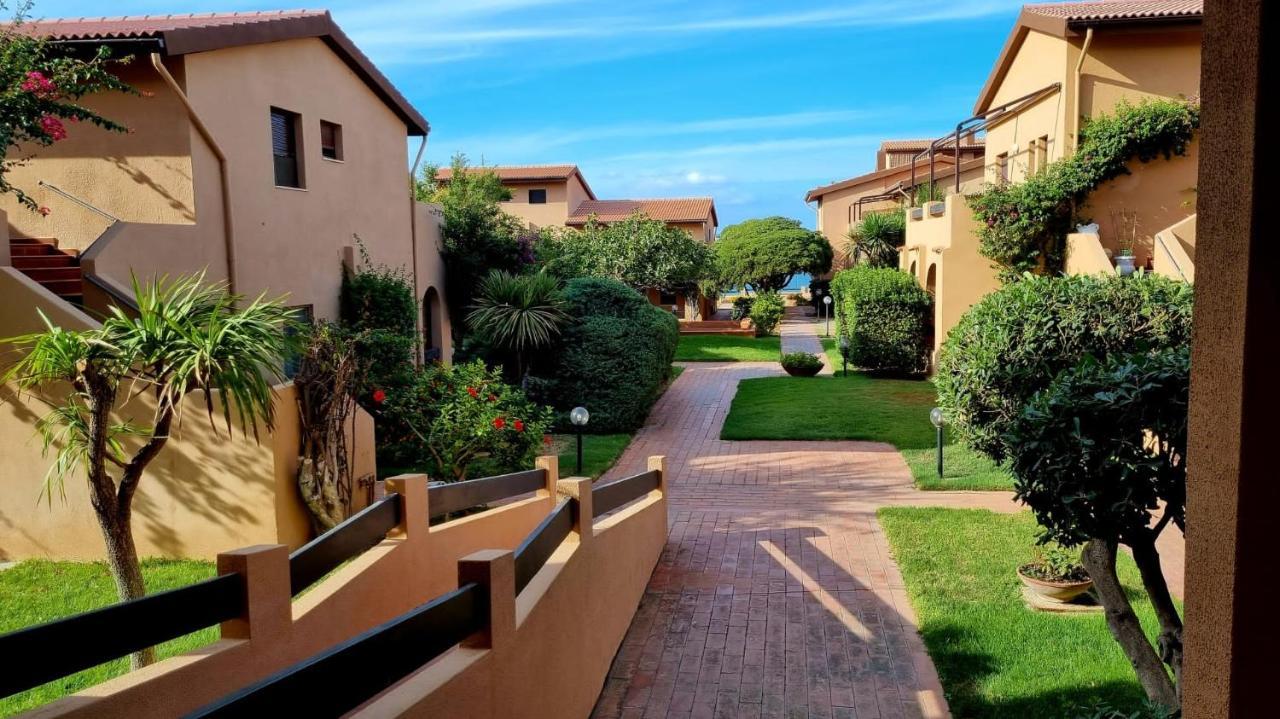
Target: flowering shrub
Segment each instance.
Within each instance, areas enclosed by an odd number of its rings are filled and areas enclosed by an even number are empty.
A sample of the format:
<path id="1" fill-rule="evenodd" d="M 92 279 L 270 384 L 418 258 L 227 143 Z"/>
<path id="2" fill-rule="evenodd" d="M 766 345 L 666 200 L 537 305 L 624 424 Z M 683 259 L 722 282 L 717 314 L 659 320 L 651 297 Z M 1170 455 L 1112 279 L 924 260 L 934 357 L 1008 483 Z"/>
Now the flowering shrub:
<path id="1" fill-rule="evenodd" d="M 23 19 L 20 12 L 11 24 L 0 26 L 0 194 L 13 193 L 20 204 L 42 214 L 50 212 L 21 189 L 9 183 L 8 173 L 11 168 L 30 157 L 30 152 L 24 152 L 22 158 L 12 160 L 10 153 L 27 145 L 49 146 L 68 137 L 67 123 L 87 122 L 112 131 L 126 131 L 125 127 L 102 116 L 77 102 L 82 96 L 109 91 L 138 93 L 110 72 L 110 65 L 128 62 L 128 58 L 113 60 L 107 47 L 102 47 L 88 60 L 62 55 L 41 39 L 21 33 Z"/>
<path id="2" fill-rule="evenodd" d="M 427 365 L 415 373 L 413 383 L 402 392 L 385 393 L 379 414 L 392 421 L 379 423 L 379 429 L 400 430 L 398 435 L 378 437 L 390 464 L 420 469 L 434 479 L 455 481 L 529 468 L 551 424 L 551 410 L 531 403 L 520 389 L 502 382 L 500 370 L 491 370 L 481 361 L 447 367 L 440 364 Z"/>

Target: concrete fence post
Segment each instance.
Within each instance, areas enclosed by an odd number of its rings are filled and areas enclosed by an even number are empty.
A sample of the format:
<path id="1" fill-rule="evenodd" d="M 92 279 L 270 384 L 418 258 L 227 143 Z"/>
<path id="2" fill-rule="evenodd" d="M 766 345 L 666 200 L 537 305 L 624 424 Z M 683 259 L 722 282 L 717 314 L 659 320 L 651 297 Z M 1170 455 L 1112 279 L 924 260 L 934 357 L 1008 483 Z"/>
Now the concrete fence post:
<path id="1" fill-rule="evenodd" d="M 557 495 L 557 488 L 560 477 L 559 478 L 558 456 L 554 455 L 541 455 L 536 458 L 535 463 L 536 468 L 546 470 L 546 482 L 545 489 L 550 497 L 554 500 Z"/>
<path id="2" fill-rule="evenodd" d="M 575 499 L 577 503 L 577 510 L 574 521 L 574 531 L 578 536 L 580 543 L 585 545 L 591 541 L 594 532 L 593 481 L 589 478 L 571 478 L 558 481 L 558 488 L 559 494 Z"/>
<path id="3" fill-rule="evenodd" d="M 489 618 L 485 630 L 463 642 L 463 646 L 479 648 L 500 649 L 512 641 L 516 627 L 516 602 L 514 553 L 509 550 L 481 550 L 462 558 L 458 563 L 458 585 L 462 586 L 473 582 L 481 586 L 488 595 Z"/>
<path id="4" fill-rule="evenodd" d="M 386 493 L 398 493 L 401 498 L 401 518 L 400 525 L 389 533 L 387 537 L 406 537 L 411 541 L 425 540 L 429 529 L 429 477 L 424 474 L 407 474 L 388 478 L 386 482 Z"/>
<path id="5" fill-rule="evenodd" d="M 285 544 L 252 546 L 218 554 L 216 560 L 218 575 L 238 573 L 243 576 L 245 591 L 245 611 L 241 616 L 221 623 L 222 639 L 247 639 L 259 642 L 287 642 L 292 626 L 292 604 L 288 549 Z"/>
<path id="6" fill-rule="evenodd" d="M 668 484 L 667 457 L 664 455 L 656 455 L 648 457 L 647 466 L 648 471 L 657 471 L 659 475 L 658 489 L 665 498 L 668 491 Z"/>

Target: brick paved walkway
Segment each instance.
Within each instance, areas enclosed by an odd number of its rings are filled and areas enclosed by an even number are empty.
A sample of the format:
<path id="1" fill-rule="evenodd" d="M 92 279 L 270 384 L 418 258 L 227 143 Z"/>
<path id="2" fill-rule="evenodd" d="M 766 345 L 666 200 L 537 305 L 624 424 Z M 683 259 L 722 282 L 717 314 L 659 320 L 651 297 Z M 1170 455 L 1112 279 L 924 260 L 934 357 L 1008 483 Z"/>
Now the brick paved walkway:
<path id="1" fill-rule="evenodd" d="M 739 379 L 781 374 L 773 363 L 691 363 L 662 399 L 606 481 L 644 470 L 646 456 L 663 453 L 669 457 L 671 535 L 629 632 L 615 660 L 593 716 L 602 719 L 652 717 L 940 717 L 948 714 L 935 671 L 919 638 L 900 575 L 873 512 L 885 504 L 921 504 L 1014 510 L 1007 493 L 918 493 L 899 454 L 888 445 L 862 442 L 725 442 L 717 438 Z"/>

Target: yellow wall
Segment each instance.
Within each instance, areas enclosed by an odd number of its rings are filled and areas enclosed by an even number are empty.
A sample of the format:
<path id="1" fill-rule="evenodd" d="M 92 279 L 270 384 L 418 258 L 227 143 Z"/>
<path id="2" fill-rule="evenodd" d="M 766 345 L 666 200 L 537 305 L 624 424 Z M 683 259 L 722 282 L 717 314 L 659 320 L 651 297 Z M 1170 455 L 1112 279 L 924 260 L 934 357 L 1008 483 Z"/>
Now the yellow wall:
<path id="1" fill-rule="evenodd" d="M 573 184 L 577 186 L 571 191 L 566 181 L 549 181 L 542 183 L 509 183 L 505 185 L 512 192 L 512 200 L 500 203 L 504 211 L 521 219 L 533 227 L 558 226 L 564 225 L 569 216 L 586 196 L 579 190 L 580 184 L 574 179 Z M 530 189 L 545 189 L 547 194 L 547 202 L 543 204 L 529 204 L 528 195 Z"/>
<path id="2" fill-rule="evenodd" d="M 419 305 L 418 328 L 423 338 L 424 350 L 434 346 L 441 350 L 442 358 L 446 363 L 452 360 L 452 340 L 450 319 L 445 301 L 445 269 L 443 260 L 439 253 L 441 219 L 439 206 L 416 202 L 414 206 L 417 253 L 417 265 L 415 270 L 417 299 Z"/>
<path id="3" fill-rule="evenodd" d="M 1039 90 L 1055 82 L 1063 83 L 1063 89 L 1046 97 L 1019 113 L 989 127 L 986 136 L 985 154 L 987 170 L 986 180 L 993 183 L 999 180 L 997 157 L 1002 153 L 1009 154 L 1009 179 L 1015 182 L 1025 178 L 1030 161 L 1031 142 L 1043 136 L 1048 136 L 1048 160 L 1063 158 L 1067 143 L 1070 92 L 1067 86 L 1074 60 L 1071 54 L 1071 47 L 1066 40 L 1035 31 L 1030 31 L 1015 56 L 1005 77 L 994 94 L 991 106 L 998 106 Z"/>

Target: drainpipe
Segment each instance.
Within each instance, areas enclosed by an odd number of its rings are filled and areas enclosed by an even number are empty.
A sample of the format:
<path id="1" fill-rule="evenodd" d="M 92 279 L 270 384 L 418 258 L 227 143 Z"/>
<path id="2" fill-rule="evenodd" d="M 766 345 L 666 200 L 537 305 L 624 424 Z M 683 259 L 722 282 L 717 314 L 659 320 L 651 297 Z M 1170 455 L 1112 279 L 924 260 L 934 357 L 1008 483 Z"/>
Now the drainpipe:
<path id="1" fill-rule="evenodd" d="M 229 174 L 226 156 L 180 86 L 176 82 L 163 63 L 159 53 L 150 53 L 151 63 L 164 82 L 182 103 L 191 122 L 214 155 L 219 164 L 220 183 L 223 200 L 223 213 L 228 291 L 235 295 L 237 286 L 234 232 L 232 218 Z"/>
<path id="2" fill-rule="evenodd" d="M 416 155 L 409 174 L 409 202 L 411 231 L 410 236 L 412 269 L 415 303 L 422 303 L 418 274 L 416 238 L 416 174 L 427 144 L 428 134 L 424 132 Z M 419 349 L 417 354 L 419 361 L 425 363 L 425 339 L 419 331 L 416 343 Z M 420 313 L 425 314 L 428 308 L 422 307 Z M 425 315 L 421 320 L 426 321 Z"/>
<path id="3" fill-rule="evenodd" d="M 1074 74 L 1074 116 L 1072 120 L 1073 131 L 1072 135 L 1073 151 L 1079 147 L 1079 133 L 1081 125 L 1080 114 L 1081 82 L 1082 68 L 1094 35 L 1094 27 L 1088 27 L 1078 60 L 1075 67 Z"/>

